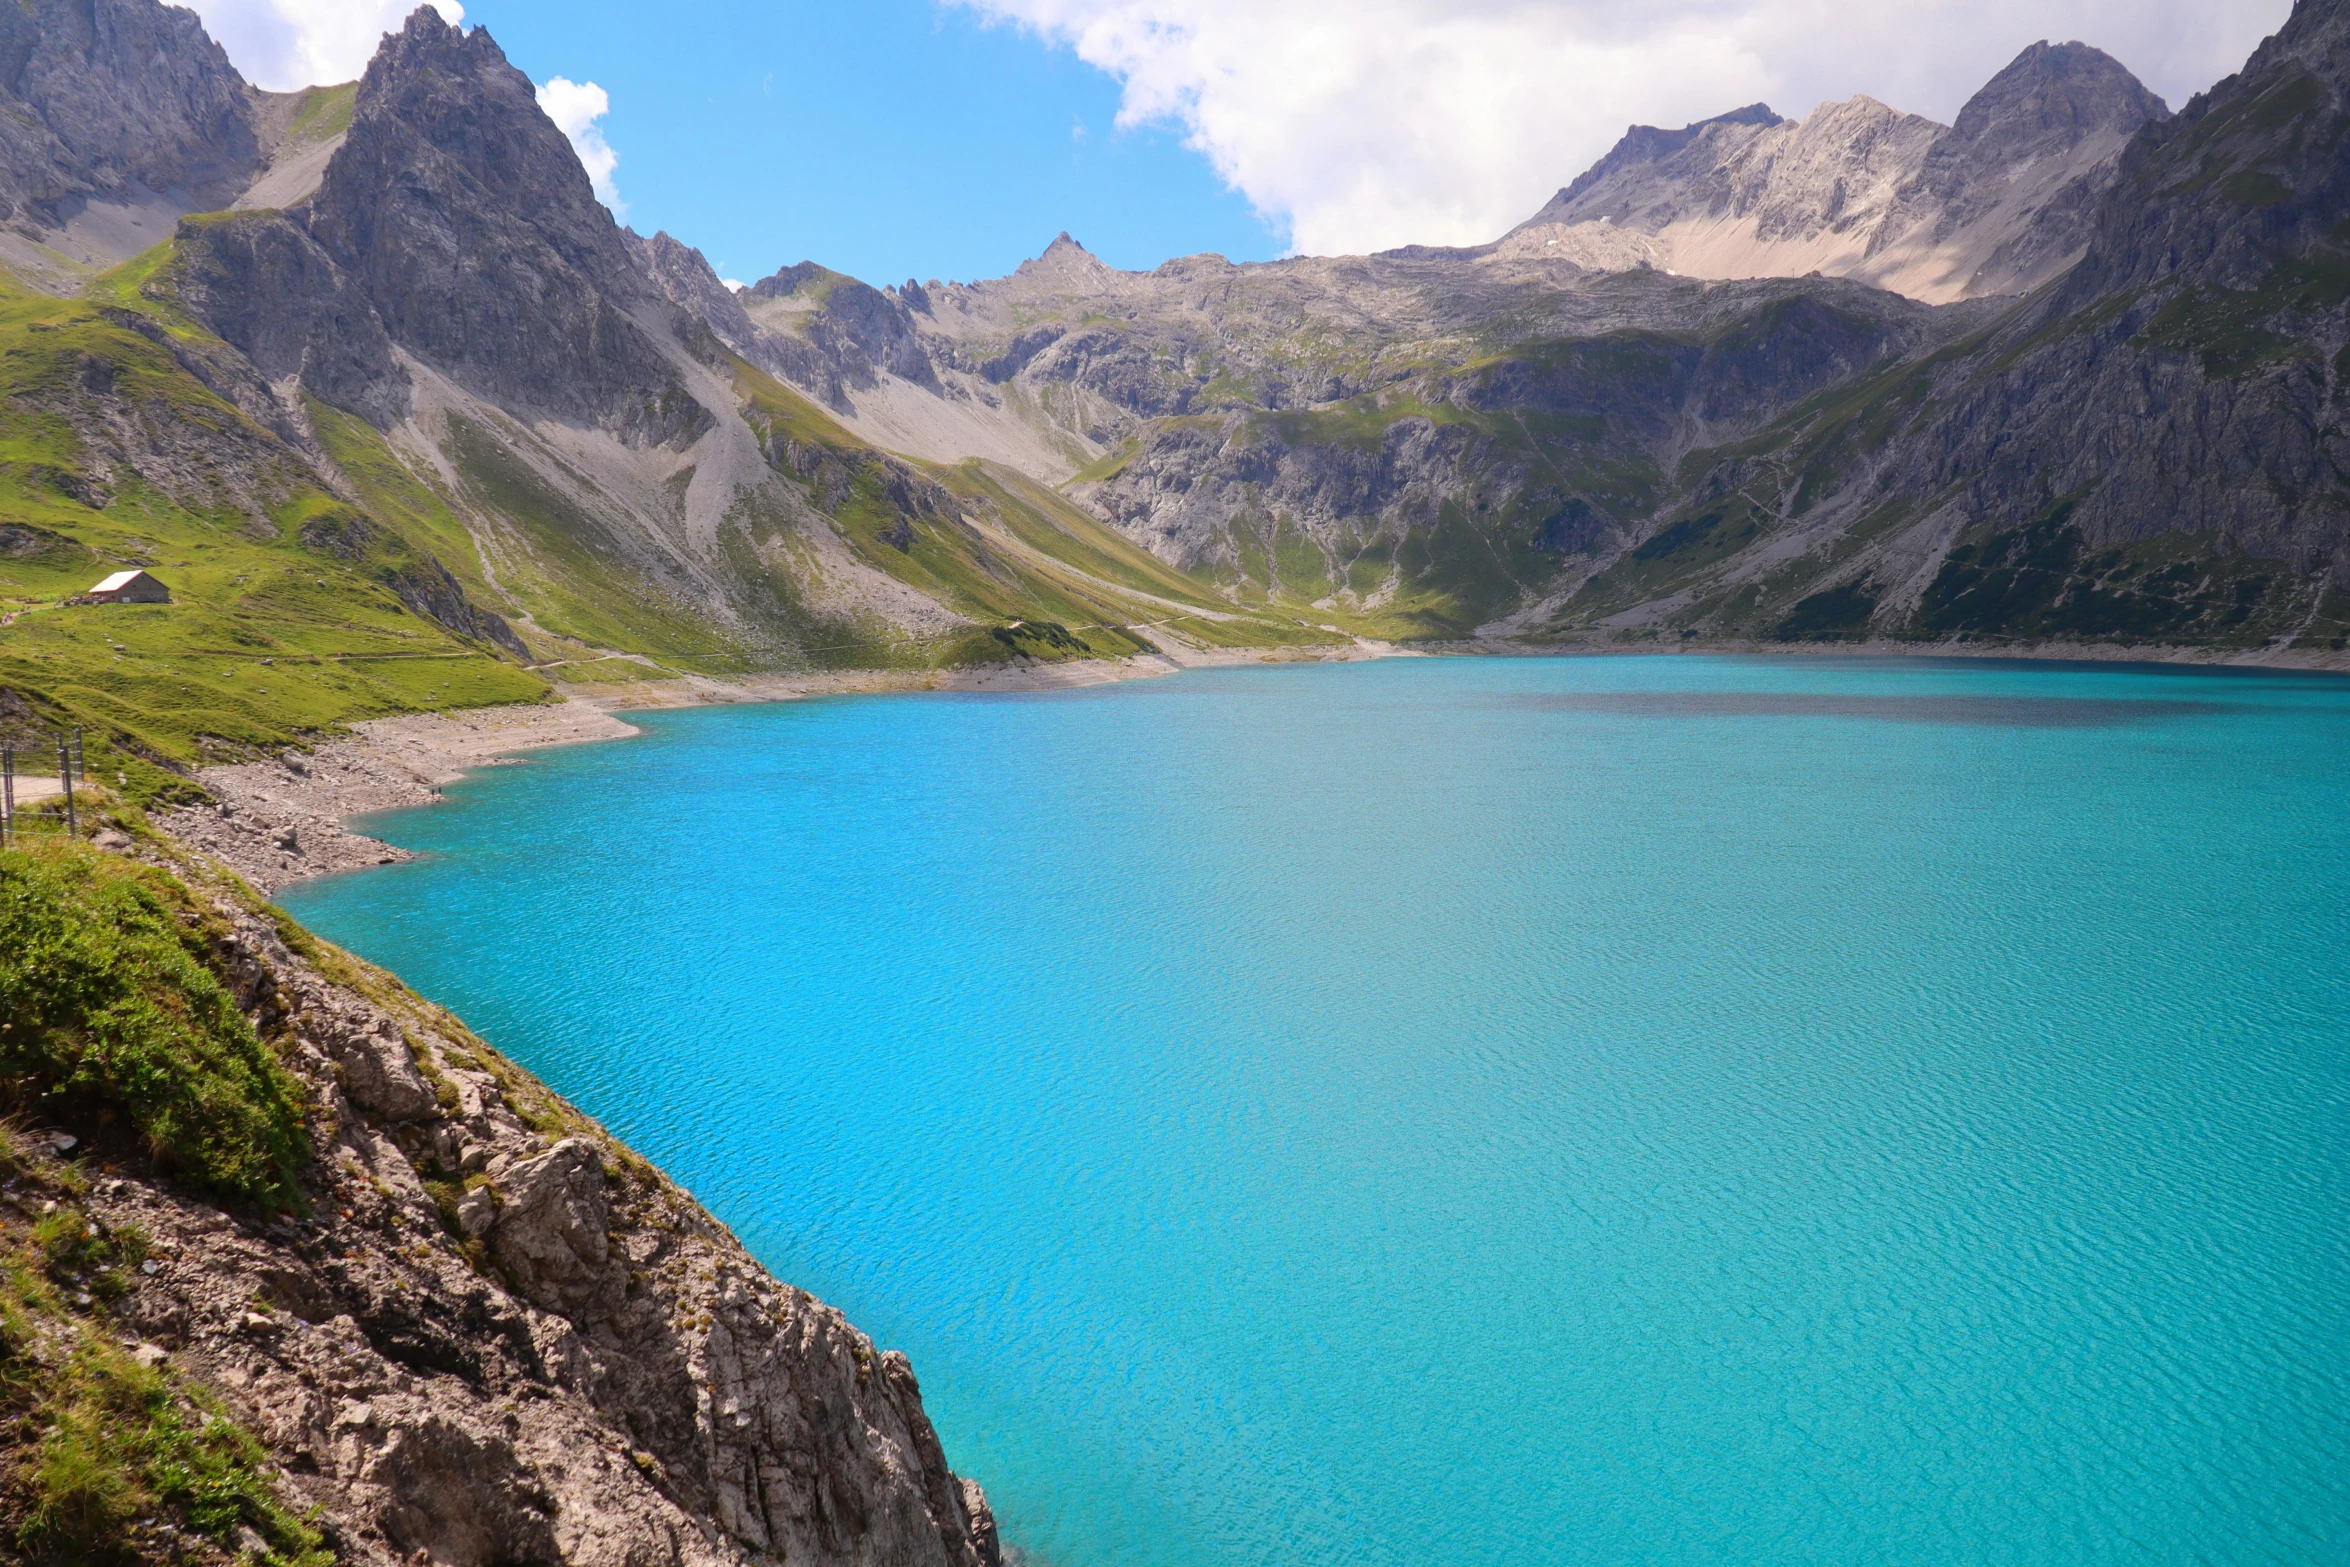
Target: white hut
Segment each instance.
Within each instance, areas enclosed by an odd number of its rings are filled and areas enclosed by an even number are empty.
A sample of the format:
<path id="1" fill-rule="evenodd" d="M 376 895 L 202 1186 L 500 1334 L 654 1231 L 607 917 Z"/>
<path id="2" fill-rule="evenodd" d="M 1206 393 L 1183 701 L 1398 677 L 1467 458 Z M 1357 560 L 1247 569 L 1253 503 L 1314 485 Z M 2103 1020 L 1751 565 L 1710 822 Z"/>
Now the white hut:
<path id="1" fill-rule="evenodd" d="M 111 574 L 81 596 L 84 603 L 170 603 L 170 594 L 165 585 L 144 570 L 129 570 Z"/>

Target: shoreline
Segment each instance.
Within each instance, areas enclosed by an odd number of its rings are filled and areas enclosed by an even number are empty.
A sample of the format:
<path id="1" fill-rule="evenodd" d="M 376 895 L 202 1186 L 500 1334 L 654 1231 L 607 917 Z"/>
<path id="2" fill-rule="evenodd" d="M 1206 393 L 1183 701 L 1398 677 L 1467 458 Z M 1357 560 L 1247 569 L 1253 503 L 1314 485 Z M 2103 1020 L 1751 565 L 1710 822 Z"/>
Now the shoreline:
<path id="1" fill-rule="evenodd" d="M 196 775 L 214 802 L 156 814 L 155 825 L 190 849 L 227 865 L 266 896 L 309 877 L 408 861 L 414 854 L 347 828 L 346 820 L 375 812 L 440 802 L 440 788 L 480 768 L 513 764 L 515 752 L 630 737 L 642 731 L 589 702 L 565 701 L 396 716 L 353 724 L 349 735 L 268 760 L 203 768 Z"/>
<path id="2" fill-rule="evenodd" d="M 351 829 L 346 823 L 362 815 L 441 802 L 441 788 L 481 768 L 519 764 L 522 752 L 629 738 L 643 732 L 620 716 L 632 712 L 874 694 L 1049 692 L 1161 677 L 1196 668 L 1365 661 L 1393 657 L 1795 656 L 2096 663 L 2350 675 L 2350 653 L 2057 644 L 1997 647 L 1976 644 L 1703 642 L 1630 644 L 1473 639 L 1409 647 L 1364 641 L 1321 649 L 1191 649 L 1135 657 L 929 671 L 866 670 L 717 679 L 699 676 L 609 686 L 556 684 L 557 700 L 546 703 L 404 715 L 355 723 L 348 736 L 265 761 L 209 767 L 196 774 L 215 802 L 158 815 L 157 824 L 183 843 L 230 866 L 266 896 L 311 877 L 410 861 L 415 854 Z"/>
<path id="3" fill-rule="evenodd" d="M 989 665 L 937 670 L 851 670 L 816 673 L 741 676 L 730 680 L 689 674 L 662 680 L 608 685 L 553 682 L 564 696 L 613 712 L 783 701 L 844 695 L 1068 690 L 1176 674 L 1190 669 L 1268 663 L 1356 662 L 1376 658 L 1430 656 L 1417 649 L 1359 638 L 1352 643 L 1292 648 L 1207 649 L 1183 646 L 1123 659 L 1081 659 L 1062 662 Z"/>
<path id="4" fill-rule="evenodd" d="M 556 684 L 557 701 L 393 716 L 353 724 L 348 735 L 266 760 L 201 768 L 196 776 L 214 802 L 156 814 L 156 824 L 184 845 L 229 866 L 265 896 L 312 877 L 406 862 L 416 855 L 348 827 L 349 820 L 374 813 L 440 803 L 442 787 L 482 768 L 519 764 L 522 752 L 630 738 L 643 732 L 619 715 L 629 712 L 802 700 L 829 696 L 934 692 L 991 693 L 1068 690 L 1179 673 L 1184 669 L 1261 663 L 1346 662 L 1378 657 L 1419 655 L 1377 643 L 1320 649 L 1185 650 L 1124 660 L 1092 660 L 934 671 L 848 671 L 721 680 L 698 676 L 614 686 Z"/>

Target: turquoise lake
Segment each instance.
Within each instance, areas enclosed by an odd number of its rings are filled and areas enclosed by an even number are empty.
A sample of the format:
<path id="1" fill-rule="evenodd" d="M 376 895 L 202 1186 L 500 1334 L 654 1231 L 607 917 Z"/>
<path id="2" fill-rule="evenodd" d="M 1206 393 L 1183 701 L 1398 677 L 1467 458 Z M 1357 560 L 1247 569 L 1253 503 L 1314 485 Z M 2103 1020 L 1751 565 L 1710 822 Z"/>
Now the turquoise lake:
<path id="1" fill-rule="evenodd" d="M 653 714 L 638 740 L 535 754 L 371 827 L 425 859 L 290 889 L 283 902 L 323 934 L 395 969 L 677 1176 L 775 1270 L 911 1357 L 952 1462 L 982 1482 L 1032 1567 L 1498 1567 L 1502 1564 L 2350 1563 L 2350 680 L 2274 673 L 1970 662 L 1652 657 L 1422 660 L 1216 670 L 1061 694 L 858 698 Z"/>

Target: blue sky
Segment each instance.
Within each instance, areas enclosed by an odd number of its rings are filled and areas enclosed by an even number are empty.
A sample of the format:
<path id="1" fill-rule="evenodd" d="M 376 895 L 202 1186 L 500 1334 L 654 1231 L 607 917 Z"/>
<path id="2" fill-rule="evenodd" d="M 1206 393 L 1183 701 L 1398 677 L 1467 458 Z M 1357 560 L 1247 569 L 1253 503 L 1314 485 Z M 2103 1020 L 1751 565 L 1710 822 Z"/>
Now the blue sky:
<path id="1" fill-rule="evenodd" d="M 492 34 L 543 90 L 542 99 L 591 154 L 598 133 L 620 159 L 611 183 L 626 219 L 644 232 L 666 228 L 739 280 L 810 258 L 879 283 L 1000 276 L 1065 229 L 1115 266 L 1146 269 L 1172 256 L 1215 250 L 1237 260 L 1490 240 L 1524 219 L 1635 123 L 1674 126 L 1760 100 L 1793 117 L 1857 93 L 1948 123 L 1973 92 L 2033 41 L 2080 39 L 2109 51 L 2175 107 L 2237 66 L 2287 16 L 2293 0 L 850 0 L 432 0 Z M 275 90 L 357 76 L 378 40 L 417 0 L 190 0 L 250 80 Z"/>
<path id="2" fill-rule="evenodd" d="M 663 227 L 702 250 L 722 275 L 747 281 L 807 258 L 882 284 L 913 277 L 970 280 L 1004 274 L 1065 229 L 1113 265 L 1148 269 L 1171 256 L 1215 249 L 1238 261 L 1279 255 L 1284 243 L 1172 128 L 1114 129 L 1121 89 L 1110 77 L 1010 26 L 989 26 L 925 0 L 874 0 L 829 5 L 721 0 L 671 0 L 654 28 L 639 7 L 614 0 L 471 0 L 465 21 L 488 27 L 512 60 L 537 82 L 558 75 L 603 86 L 612 105 L 601 127 L 621 159 L 614 178 L 630 224 L 646 234 Z"/>

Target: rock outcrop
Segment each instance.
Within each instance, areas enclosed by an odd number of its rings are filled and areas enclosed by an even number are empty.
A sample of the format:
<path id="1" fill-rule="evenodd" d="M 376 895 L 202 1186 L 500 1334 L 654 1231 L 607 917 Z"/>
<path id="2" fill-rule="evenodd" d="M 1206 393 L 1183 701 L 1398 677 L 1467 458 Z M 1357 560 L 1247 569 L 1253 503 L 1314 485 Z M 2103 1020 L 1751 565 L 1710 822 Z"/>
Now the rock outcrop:
<path id="1" fill-rule="evenodd" d="M 2085 258 L 2054 288 L 2006 324 L 1985 351 L 1949 376 L 1948 404 L 1896 454 L 1893 484 L 1922 497 L 1961 482 L 1972 515 L 2019 525 L 2057 503 L 2093 545 L 2137 541 L 2180 529 L 2216 533 L 2230 548 L 2308 572 L 2350 573 L 2350 461 L 2341 357 L 2350 345 L 2350 168 L 2338 151 L 2350 128 L 2350 6 L 2339 0 L 2300 0 L 2290 20 L 2245 66 L 2170 120 L 2148 124 L 2121 155 L 2116 185 L 2094 211 Z"/>
<path id="2" fill-rule="evenodd" d="M 261 166 L 252 94 L 192 12 L 143 0 L 28 0 L 0 9 L 0 220 L 24 236 L 42 239 L 79 221 L 128 227 L 150 213 L 164 214 L 137 249 L 165 238 L 175 200 L 179 210 L 225 205 Z"/>
<path id="3" fill-rule="evenodd" d="M 1933 284 L 1967 295 L 2023 293 L 2060 275 L 2085 252 L 2098 202 L 2116 180 L 2120 151 L 2141 127 L 2167 117 L 2167 106 L 2112 57 L 2082 43 L 2033 44 L 1964 105 L 1950 131 L 1937 138 L 1898 195 L 1880 247 L 1860 276 L 1918 275 L 1939 262 Z"/>
<path id="4" fill-rule="evenodd" d="M 984 1495 L 949 1471 L 905 1357 L 879 1351 L 834 1311 L 774 1279 L 684 1193 L 439 1012 L 375 973 L 279 929 L 227 896 L 215 960 L 245 1010 L 309 1090 L 315 1160 L 301 1175 L 308 1211 L 287 1217 L 220 1208 L 174 1187 L 98 1125 L 74 1127 L 81 1149 L 112 1169 L 82 1199 L 107 1234 L 144 1233 L 149 1258 L 110 1317 L 149 1365 L 210 1388 L 264 1445 L 295 1508 L 309 1510 L 341 1562 L 475 1567 L 784 1562 L 868 1567 L 993 1567 L 999 1556 Z"/>
<path id="5" fill-rule="evenodd" d="M 582 420 L 651 444 L 686 440 L 708 427 L 708 415 L 678 383 L 677 371 L 656 340 L 667 331 L 638 319 L 657 299 L 562 134 L 538 107 L 531 82 L 510 65 L 485 29 L 465 32 L 421 7 L 375 57 L 359 86 L 352 128 L 310 204 L 310 232 L 366 299 L 393 342 L 500 406 Z"/>

